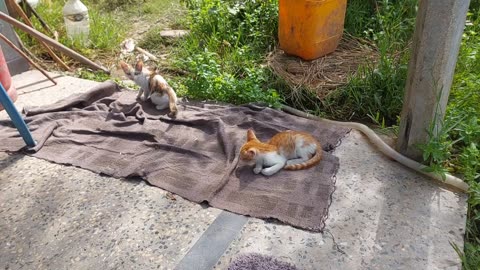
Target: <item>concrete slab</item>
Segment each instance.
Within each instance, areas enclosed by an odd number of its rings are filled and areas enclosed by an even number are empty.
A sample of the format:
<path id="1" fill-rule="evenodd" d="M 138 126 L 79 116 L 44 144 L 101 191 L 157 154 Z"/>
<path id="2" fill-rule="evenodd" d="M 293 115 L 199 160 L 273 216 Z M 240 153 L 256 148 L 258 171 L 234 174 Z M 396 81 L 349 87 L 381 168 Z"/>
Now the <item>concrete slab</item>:
<path id="1" fill-rule="evenodd" d="M 21 112 L 24 106 L 35 106 L 46 105 L 67 97 L 72 94 L 85 92 L 94 86 L 98 84 L 98 82 L 76 78 L 74 78 L 56 73 L 50 73 L 48 74 L 58 82 L 56 86 L 37 70 L 31 70 L 12 77 L 12 81 L 17 90 L 19 97 L 15 104 L 18 110 Z M 0 119 L 4 119 L 8 116 L 5 111 L 0 111 Z"/>
<path id="2" fill-rule="evenodd" d="M 0 159 L 0 269 L 171 269 L 178 263 L 217 216 L 221 210 L 209 208 L 183 200 L 177 196 L 175 201 L 167 198 L 166 192 L 158 188 L 149 186 L 142 181 L 128 181 L 100 176 L 85 170 L 53 164 L 39 159 L 18 155 L 13 155 Z"/>
<path id="3" fill-rule="evenodd" d="M 142 181 L 127 181 L 98 175 L 82 169 L 59 165 L 27 156 L 1 154 L 0 162 L 0 269 L 173 269 L 220 213 L 220 210 L 199 205 L 174 196 L 176 200 L 170 199 L 166 192 L 158 188 L 149 186 Z M 43 79 L 37 71 L 31 71 L 14 77 L 14 82 L 21 92 L 17 105 L 20 110 L 25 105 L 45 105 L 76 92 L 86 91 L 98 83 L 75 78 L 55 76 L 60 85 L 52 87 L 50 82 L 46 81 L 35 83 L 37 79 Z"/>
<path id="4" fill-rule="evenodd" d="M 247 217 L 224 211 L 223 211 L 210 226 L 174 269 L 179 270 L 213 269 L 218 260 L 226 250 L 230 244 L 235 238 L 247 221 Z"/>
<path id="5" fill-rule="evenodd" d="M 190 33 L 189 32 L 188 30 L 163 30 L 161 31 L 160 32 L 160 36 L 164 38 L 179 38 L 184 36 Z"/>
<path id="6" fill-rule="evenodd" d="M 274 256 L 291 263 L 302 269 L 461 269 L 461 263 L 450 242 L 462 247 L 466 218 L 466 195 L 452 192 L 439 187 L 434 183 L 394 162 L 387 159 L 374 149 L 360 133 L 352 131 L 343 141 L 335 153 L 340 159 L 340 167 L 337 177 L 337 184 L 326 225 L 326 233 L 322 234 L 311 233 L 280 224 L 269 223 L 258 219 L 251 219 L 217 264 L 217 269 L 224 269 L 238 253 L 253 252 Z"/>
<path id="7" fill-rule="evenodd" d="M 242 227 L 245 218 L 230 214 L 219 214 L 223 211 L 194 204 L 177 197 L 173 202 L 162 189 L 148 186 L 141 181 L 128 181 L 101 176 L 81 169 L 54 164 L 22 155 L 0 155 L 0 268 L 19 269 L 98 269 L 179 269 L 185 261 L 202 269 L 210 269 L 211 263 L 218 260 L 216 269 L 224 269 L 236 254 L 253 251 L 272 256 L 295 264 L 303 269 L 461 269 L 461 263 L 449 242 L 462 246 L 466 215 L 466 195 L 445 190 L 421 176 L 384 157 L 358 132 L 352 130 L 335 153 L 340 159 L 340 168 L 325 235 L 312 233 L 287 226 L 252 218 Z M 16 106 L 20 109 L 25 105 L 45 105 L 76 92 L 84 92 L 98 83 L 69 77 L 57 77 L 60 86 L 53 87 L 35 70 L 14 77 L 14 83 L 21 93 Z M 213 252 L 208 257 L 201 254 L 209 249 L 209 244 L 219 247 L 216 251 L 227 248 L 226 252 Z M 216 235 L 217 230 L 225 235 Z M 7 116 L 2 112 L 0 118 Z"/>

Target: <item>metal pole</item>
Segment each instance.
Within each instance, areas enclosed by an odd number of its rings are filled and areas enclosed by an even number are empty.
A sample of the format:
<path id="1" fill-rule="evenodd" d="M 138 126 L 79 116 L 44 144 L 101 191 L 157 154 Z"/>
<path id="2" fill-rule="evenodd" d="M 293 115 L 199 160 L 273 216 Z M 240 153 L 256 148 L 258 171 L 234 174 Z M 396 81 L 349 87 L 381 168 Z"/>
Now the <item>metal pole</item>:
<path id="1" fill-rule="evenodd" d="M 15 107 L 6 90 L 0 82 L 0 102 L 3 106 L 9 116 L 25 142 L 28 147 L 34 147 L 36 144 L 30 132 L 28 127 L 24 121 L 20 114 Z"/>

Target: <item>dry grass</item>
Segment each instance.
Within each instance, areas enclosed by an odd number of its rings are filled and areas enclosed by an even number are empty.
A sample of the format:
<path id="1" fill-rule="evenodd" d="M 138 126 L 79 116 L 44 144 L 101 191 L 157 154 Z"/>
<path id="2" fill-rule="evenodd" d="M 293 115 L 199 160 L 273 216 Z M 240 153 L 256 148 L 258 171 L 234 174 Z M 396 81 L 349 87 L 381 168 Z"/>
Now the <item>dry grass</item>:
<path id="1" fill-rule="evenodd" d="M 285 81 L 292 90 L 292 95 L 295 96 L 300 89 L 307 89 L 316 93 L 319 99 L 323 99 L 333 92 L 339 87 L 347 83 L 350 76 L 354 74 L 360 65 L 369 62 L 376 62 L 378 58 L 378 53 L 373 45 L 367 41 L 355 38 L 345 33 L 337 49 L 332 53 L 318 59 L 310 61 L 305 61 L 297 57 L 286 55 L 282 50 L 277 49 L 268 55 L 267 60 L 270 68 Z"/>

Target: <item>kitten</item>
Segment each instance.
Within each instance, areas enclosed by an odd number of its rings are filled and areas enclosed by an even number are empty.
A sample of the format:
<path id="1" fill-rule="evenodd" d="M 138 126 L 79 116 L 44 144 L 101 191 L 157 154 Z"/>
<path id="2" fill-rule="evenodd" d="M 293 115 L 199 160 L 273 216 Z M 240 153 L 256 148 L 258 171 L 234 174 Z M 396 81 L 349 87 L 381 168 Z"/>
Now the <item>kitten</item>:
<path id="1" fill-rule="evenodd" d="M 259 141 L 256 137 L 252 129 L 247 130 L 247 141 L 242 147 L 240 151 L 240 159 L 249 161 L 254 159 L 256 164 L 253 170 L 255 174 L 261 173 L 268 176 L 272 175 L 282 169 L 291 170 L 298 170 L 310 168 L 320 162 L 322 155 L 322 151 L 321 144 L 310 134 L 303 132 L 289 130 L 276 134 L 266 143 Z"/>
<path id="2" fill-rule="evenodd" d="M 136 64 L 134 69 L 122 61 L 120 63 L 121 67 L 128 78 L 141 87 L 136 98 L 144 101 L 151 97 L 152 103 L 156 104 L 156 109 L 161 110 L 166 109 L 168 106 L 170 110 L 169 116 L 174 116 L 178 113 L 177 104 L 177 97 L 175 92 L 169 85 L 165 79 L 160 75 L 143 68 L 143 63 L 140 59 Z"/>

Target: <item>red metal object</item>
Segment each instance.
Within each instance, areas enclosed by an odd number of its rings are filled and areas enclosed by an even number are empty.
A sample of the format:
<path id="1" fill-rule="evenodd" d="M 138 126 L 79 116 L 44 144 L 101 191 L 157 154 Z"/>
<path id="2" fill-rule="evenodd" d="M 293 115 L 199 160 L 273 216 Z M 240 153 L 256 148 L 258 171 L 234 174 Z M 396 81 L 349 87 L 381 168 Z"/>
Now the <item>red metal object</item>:
<path id="1" fill-rule="evenodd" d="M 12 84 L 11 76 L 1 47 L 0 48 L 0 81 L 6 90 L 8 95 L 12 100 L 14 102 L 16 101 L 18 97 L 17 92 L 15 88 Z M 0 110 L 1 110 L 5 109 L 0 104 Z"/>

